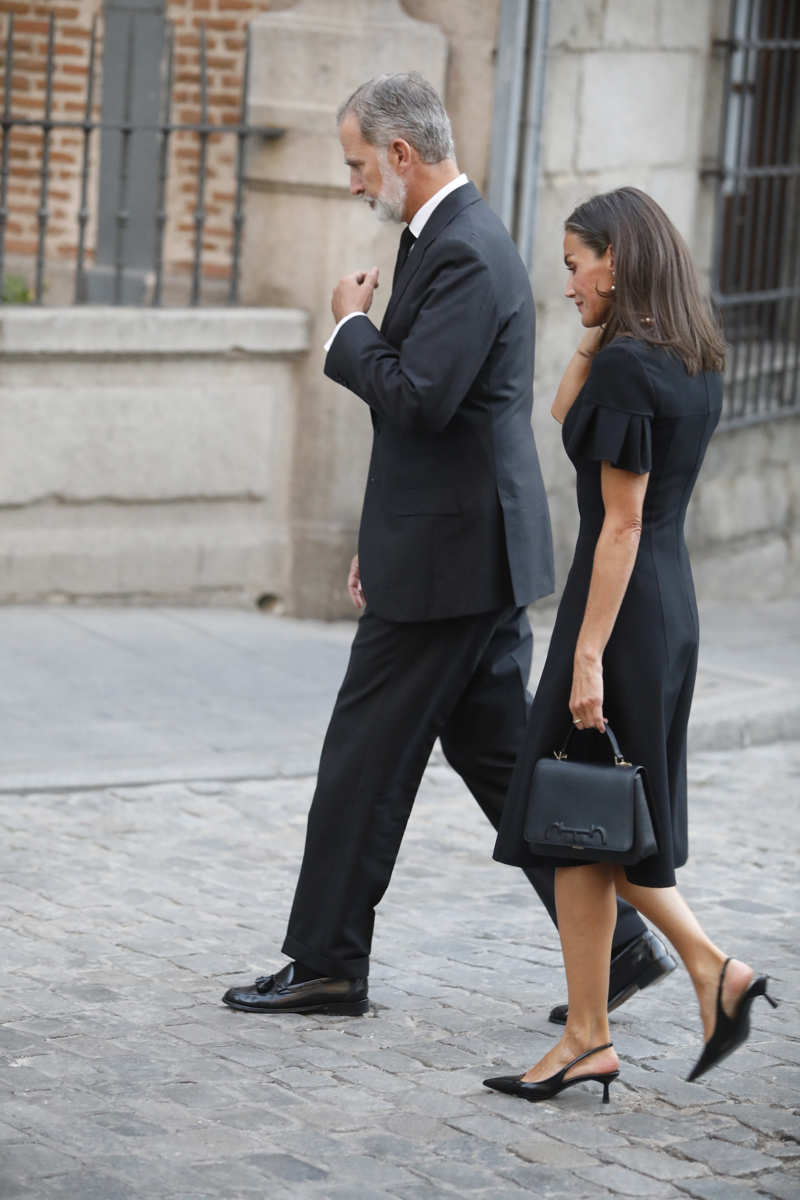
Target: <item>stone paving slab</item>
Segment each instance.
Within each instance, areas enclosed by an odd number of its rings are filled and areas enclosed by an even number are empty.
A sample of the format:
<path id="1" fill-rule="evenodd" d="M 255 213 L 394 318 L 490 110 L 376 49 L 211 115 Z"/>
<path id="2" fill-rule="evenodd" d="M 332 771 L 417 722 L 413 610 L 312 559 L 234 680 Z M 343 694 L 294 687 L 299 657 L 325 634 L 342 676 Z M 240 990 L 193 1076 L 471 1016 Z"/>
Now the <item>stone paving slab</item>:
<path id="1" fill-rule="evenodd" d="M 0 790 L 11 792 L 50 789 L 64 790 L 173 780 L 256 779 L 309 775 L 316 771 L 322 739 L 347 660 L 354 623 L 301 622 L 240 610 L 49 607 L 0 608 L 0 656 L 4 685 L 0 699 L 0 727 L 4 733 Z M 731 748 L 796 738 L 800 727 L 800 601 L 762 605 L 704 606 L 701 611 L 701 657 L 690 735 L 692 750 Z M 536 607 L 530 611 L 535 633 L 532 687 L 541 670 L 552 625 L 553 609 Z"/>
<path id="2" fill-rule="evenodd" d="M 604 1107 L 599 1086 L 574 1088 L 553 1102 L 531 1105 L 484 1090 L 485 1075 L 525 1069 L 557 1034 L 545 1014 L 564 993 L 557 938 L 520 873 L 490 861 L 492 833 L 456 776 L 442 764 L 429 767 L 390 888 L 378 916 L 369 1016 L 361 1018 L 256 1017 L 229 1011 L 218 1000 L 225 987 L 278 964 L 314 777 L 175 782 L 0 794 L 3 869 L 0 899 L 4 968 L 0 984 L 0 1196 L 25 1200 L 244 1200 L 275 1192 L 296 1198 L 420 1200 L 447 1196 L 589 1198 L 621 1196 L 723 1200 L 800 1196 L 798 884 L 797 808 L 800 741 L 691 757 L 692 856 L 680 883 L 716 941 L 771 975 L 780 1009 L 756 1005 L 749 1046 L 695 1085 L 684 1079 L 701 1046 L 691 987 L 682 971 L 632 1000 L 611 1018 L 623 1073 Z"/>

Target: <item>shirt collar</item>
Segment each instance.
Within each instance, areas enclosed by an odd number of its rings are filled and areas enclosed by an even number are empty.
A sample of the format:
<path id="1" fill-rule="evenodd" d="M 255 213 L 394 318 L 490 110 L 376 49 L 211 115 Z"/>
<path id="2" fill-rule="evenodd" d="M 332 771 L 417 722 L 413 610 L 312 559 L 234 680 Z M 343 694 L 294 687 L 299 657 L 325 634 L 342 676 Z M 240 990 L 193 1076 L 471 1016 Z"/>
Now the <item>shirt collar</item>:
<path id="1" fill-rule="evenodd" d="M 408 224 L 408 228 L 415 238 L 419 237 L 425 225 L 437 206 L 452 192 L 469 182 L 467 175 L 462 172 L 454 179 L 443 186 L 418 209 Z"/>

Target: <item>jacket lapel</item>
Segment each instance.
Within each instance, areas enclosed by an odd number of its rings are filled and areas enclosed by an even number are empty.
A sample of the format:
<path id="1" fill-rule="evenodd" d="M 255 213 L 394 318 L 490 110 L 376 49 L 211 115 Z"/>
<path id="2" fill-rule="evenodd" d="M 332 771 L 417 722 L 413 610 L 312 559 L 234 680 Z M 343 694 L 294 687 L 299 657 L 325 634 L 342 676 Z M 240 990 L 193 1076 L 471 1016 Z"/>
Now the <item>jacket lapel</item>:
<path id="1" fill-rule="evenodd" d="M 381 332 L 384 332 L 405 291 L 421 264 L 428 247 L 442 230 L 463 210 L 480 199 L 480 194 L 474 184 L 469 181 L 445 197 L 430 216 L 398 274 L 381 325 Z"/>

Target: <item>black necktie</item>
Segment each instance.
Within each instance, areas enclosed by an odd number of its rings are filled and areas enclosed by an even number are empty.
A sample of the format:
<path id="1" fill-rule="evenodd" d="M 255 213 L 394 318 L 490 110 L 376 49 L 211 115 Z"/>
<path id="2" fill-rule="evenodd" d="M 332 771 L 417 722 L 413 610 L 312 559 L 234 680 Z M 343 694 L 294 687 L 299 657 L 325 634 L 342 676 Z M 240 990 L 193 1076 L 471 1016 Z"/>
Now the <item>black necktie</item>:
<path id="1" fill-rule="evenodd" d="M 408 226 L 403 229 L 400 239 L 393 278 L 393 288 L 397 280 L 398 276 L 408 257 L 410 251 L 416 239 Z"/>

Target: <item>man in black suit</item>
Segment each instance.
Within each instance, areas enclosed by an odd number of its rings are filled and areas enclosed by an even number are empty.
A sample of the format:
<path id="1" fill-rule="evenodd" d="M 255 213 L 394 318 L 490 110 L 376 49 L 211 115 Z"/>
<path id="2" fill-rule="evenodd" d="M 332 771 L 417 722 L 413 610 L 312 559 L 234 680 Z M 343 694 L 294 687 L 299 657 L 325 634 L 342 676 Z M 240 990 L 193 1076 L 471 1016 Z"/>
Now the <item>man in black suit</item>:
<path id="1" fill-rule="evenodd" d="M 547 504 L 531 427 L 535 311 L 528 275 L 505 228 L 456 165 L 448 116 L 435 92 L 419 75 L 387 75 L 362 85 L 339 110 L 339 135 L 351 176 L 350 189 L 384 217 L 405 223 L 389 303 L 379 331 L 367 316 L 378 281 L 377 267 L 341 279 L 331 301 L 337 325 L 327 347 L 325 373 L 368 405 L 374 434 L 356 557 L 348 578 L 352 598 L 363 610 L 323 748 L 300 874 L 283 950 L 294 960 L 277 973 L 225 993 L 224 1002 L 242 1011 L 361 1013 L 367 1011 L 367 979 L 375 909 L 388 884 L 417 790 L 436 738 L 495 828 L 525 724 L 532 639 L 525 606 L 553 590 L 552 551 Z M 666 973 L 675 965 L 632 908 L 621 906 L 612 967 L 610 1005 Z M 529 878 L 555 921 L 552 870 L 529 871 Z"/>

